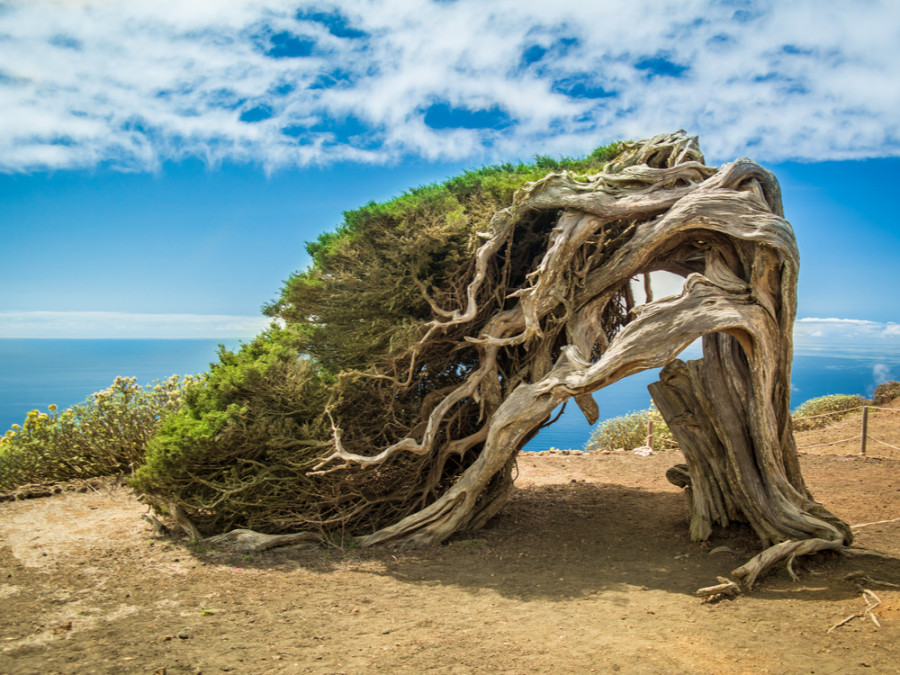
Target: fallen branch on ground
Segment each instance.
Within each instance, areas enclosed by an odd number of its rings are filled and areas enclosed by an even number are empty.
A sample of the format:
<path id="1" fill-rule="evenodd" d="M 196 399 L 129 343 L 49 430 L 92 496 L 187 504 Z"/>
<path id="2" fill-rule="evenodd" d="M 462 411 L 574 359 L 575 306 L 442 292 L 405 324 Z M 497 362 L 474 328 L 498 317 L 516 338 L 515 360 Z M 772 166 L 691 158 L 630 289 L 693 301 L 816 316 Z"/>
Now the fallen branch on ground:
<path id="1" fill-rule="evenodd" d="M 236 529 L 229 532 L 200 540 L 201 543 L 214 546 L 226 546 L 244 553 L 257 553 L 277 547 L 281 547 L 305 542 L 317 545 L 321 543 L 321 538 L 318 534 L 306 532 L 278 535 L 269 535 L 244 529 Z"/>
<path id="2" fill-rule="evenodd" d="M 881 599 L 871 591 L 863 588 L 862 593 L 863 599 L 866 603 L 866 607 L 863 611 L 852 614 L 843 620 L 833 625 L 826 633 L 830 633 L 837 628 L 847 624 L 855 618 L 861 618 L 864 620 L 868 617 L 879 629 L 881 625 L 873 611 L 876 608 L 881 604 Z M 870 598 L 875 601 L 870 602 Z"/>
<path id="3" fill-rule="evenodd" d="M 695 592 L 699 596 L 703 596 L 702 604 L 704 604 L 716 602 L 727 597 L 733 597 L 742 593 L 741 587 L 736 582 L 720 576 L 716 578 L 720 583 L 715 585 L 699 589 Z"/>

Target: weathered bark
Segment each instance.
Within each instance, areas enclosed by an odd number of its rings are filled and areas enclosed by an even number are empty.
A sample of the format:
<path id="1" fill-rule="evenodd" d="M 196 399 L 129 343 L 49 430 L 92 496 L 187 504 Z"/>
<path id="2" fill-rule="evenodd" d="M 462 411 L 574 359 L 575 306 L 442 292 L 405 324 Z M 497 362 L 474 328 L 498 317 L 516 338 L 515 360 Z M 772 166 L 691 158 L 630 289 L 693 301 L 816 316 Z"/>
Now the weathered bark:
<path id="1" fill-rule="evenodd" d="M 488 362 L 494 361 L 492 349 L 540 340 L 547 315 L 564 305 L 568 341 L 553 364 L 532 381 L 520 383 L 493 412 L 481 456 L 441 498 L 415 514 L 362 539 L 363 546 L 390 541 L 435 543 L 466 527 L 478 525 L 503 497 L 511 460 L 555 407 L 571 396 L 582 402 L 590 393 L 634 372 L 669 364 L 650 392 L 686 453 L 692 485 L 692 538 L 707 539 L 714 524 L 749 521 L 766 545 L 800 537 L 851 542 L 850 528 L 811 499 L 801 476 L 790 426 L 789 383 L 798 255 L 792 231 L 782 216 L 779 188 L 772 175 L 745 159 L 713 171 L 698 161 L 695 140 L 678 135 L 641 144 L 636 152 L 642 158 L 655 158 L 658 166 L 620 164 L 588 184 L 575 182 L 565 175 L 553 175 L 528 189 L 510 210 L 495 218 L 495 237 L 525 209 L 562 209 L 545 254 L 515 308 L 493 319 L 478 338 Z M 619 289 L 637 275 L 662 269 L 678 272 L 688 277 L 682 294 L 630 309 L 631 318 L 607 344 L 600 317 Z M 587 241 L 605 243 L 598 235 L 611 220 L 632 220 L 632 235 L 574 283 L 570 273 Z M 703 337 L 704 359 L 686 365 L 676 360 L 677 354 L 698 337 Z M 475 313 L 471 294 L 465 316 Z M 488 368 L 481 378 L 496 377 Z"/>
<path id="2" fill-rule="evenodd" d="M 694 540 L 707 540 L 715 524 L 725 526 L 734 521 L 749 523 L 766 545 L 792 539 L 821 538 L 851 543 L 853 537 L 848 527 L 813 500 L 803 482 L 797 463 L 786 400 L 777 410 L 772 400 L 772 381 L 780 374 L 764 359 L 753 368 L 736 340 L 728 335 L 716 334 L 704 337 L 704 359 L 687 363 L 676 360 L 662 371 L 660 381 L 649 386 L 654 400 L 685 454 L 690 475 L 691 535 Z"/>

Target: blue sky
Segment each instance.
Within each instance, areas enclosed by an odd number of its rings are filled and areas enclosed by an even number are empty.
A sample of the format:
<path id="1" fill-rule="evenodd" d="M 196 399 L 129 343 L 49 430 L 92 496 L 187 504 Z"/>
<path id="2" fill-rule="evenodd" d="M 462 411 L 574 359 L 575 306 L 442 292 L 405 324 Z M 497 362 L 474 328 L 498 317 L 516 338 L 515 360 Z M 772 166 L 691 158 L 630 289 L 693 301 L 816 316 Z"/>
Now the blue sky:
<path id="1" fill-rule="evenodd" d="M 303 243 L 340 223 L 342 211 L 491 162 L 528 159 L 535 154 L 578 156 L 617 138 L 637 139 L 681 128 L 699 136 L 709 164 L 718 164 L 746 155 L 772 169 L 782 182 L 787 216 L 795 227 L 802 255 L 797 345 L 837 342 L 900 346 L 900 301 L 895 290 L 900 244 L 893 197 L 900 166 L 900 2 L 683 2 L 393 1 L 330 2 L 143 0 L 0 0 L 0 230 L 4 261 L 0 268 L 0 337 L 249 337 L 265 324 L 258 307 L 276 295 L 284 278 L 307 263 Z"/>

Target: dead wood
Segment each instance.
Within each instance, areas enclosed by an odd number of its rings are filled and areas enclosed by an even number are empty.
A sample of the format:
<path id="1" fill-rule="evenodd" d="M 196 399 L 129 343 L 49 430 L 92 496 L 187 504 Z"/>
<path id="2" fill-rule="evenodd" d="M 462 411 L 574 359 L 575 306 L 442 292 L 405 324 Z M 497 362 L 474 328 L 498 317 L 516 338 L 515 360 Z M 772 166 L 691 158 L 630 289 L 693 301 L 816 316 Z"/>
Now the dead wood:
<path id="1" fill-rule="evenodd" d="M 879 628 L 882 626 L 873 611 L 881 604 L 881 601 L 875 593 L 867 589 L 862 589 L 862 598 L 866 605 L 865 609 L 859 612 L 852 614 L 841 621 L 830 627 L 827 631 L 827 634 L 857 618 L 865 619 L 868 618 Z"/>
<path id="2" fill-rule="evenodd" d="M 230 548 L 243 553 L 255 553 L 278 547 L 290 546 L 302 543 L 308 543 L 315 547 L 322 543 L 322 539 L 320 535 L 308 532 L 279 535 L 270 535 L 243 529 L 236 529 L 223 534 L 201 539 L 200 543 L 212 546 Z"/>
<path id="3" fill-rule="evenodd" d="M 698 589 L 696 595 L 701 596 L 703 604 L 716 602 L 727 597 L 734 597 L 741 594 L 742 590 L 739 584 L 724 577 L 717 577 L 719 584 Z"/>
<path id="4" fill-rule="evenodd" d="M 842 546 L 841 540 L 829 540 L 814 538 L 797 541 L 785 541 L 766 549 L 746 563 L 731 572 L 732 576 L 741 581 L 748 590 L 752 588 L 756 580 L 763 574 L 782 561 L 786 561 L 787 569 L 794 580 L 798 579 L 792 568 L 793 561 L 799 556 L 811 555 L 824 550 L 840 550 Z"/>

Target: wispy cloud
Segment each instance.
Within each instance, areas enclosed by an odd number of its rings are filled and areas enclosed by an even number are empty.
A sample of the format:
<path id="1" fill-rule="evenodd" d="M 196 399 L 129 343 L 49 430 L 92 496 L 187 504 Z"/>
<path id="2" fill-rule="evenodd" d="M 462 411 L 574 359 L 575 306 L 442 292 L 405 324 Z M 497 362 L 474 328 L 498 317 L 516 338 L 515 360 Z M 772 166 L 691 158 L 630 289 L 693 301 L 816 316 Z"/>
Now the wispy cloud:
<path id="1" fill-rule="evenodd" d="M 31 311 L 27 312 L 0 312 L 0 338 L 224 338 L 250 339 L 268 325 L 269 320 L 263 317 L 218 315 L 174 314 L 146 314 L 96 311 L 92 312 L 69 312 Z"/>
<path id="2" fill-rule="evenodd" d="M 798 319 L 798 323 L 806 325 L 820 324 L 837 325 L 844 327 L 854 327 L 867 328 L 883 326 L 893 326 L 896 324 L 883 324 L 869 320 L 841 318 L 828 318 L 807 317 Z"/>
<path id="3" fill-rule="evenodd" d="M 763 160 L 852 158 L 900 154 L 900 40 L 900 4 L 884 1 L 760 3 L 689 0 L 663 4 L 649 0 L 613 0 L 600 3 L 548 3 L 543 0 L 465 0 L 411 3 L 404 0 L 321 2 L 299 13 L 296 1 L 280 0 L 67 0 L 13 0 L 0 8 L 0 170 L 16 171 L 109 165 L 138 170 L 153 169 L 165 160 L 196 156 L 213 164 L 224 161 L 254 162 L 269 168 L 348 161 L 391 162 L 410 155 L 438 160 L 584 152 L 592 144 L 620 137 L 641 137 L 681 127 L 702 135 L 705 148 L 713 160 L 748 154 Z"/>
<path id="4" fill-rule="evenodd" d="M 892 363 L 900 363 L 900 325 L 892 322 L 883 323 L 874 321 L 839 318 L 810 318 L 797 319 L 794 328 L 794 340 L 797 353 L 820 353 L 838 350 L 843 354 L 854 354 L 862 356 L 883 356 L 890 359 Z"/>
<path id="5" fill-rule="evenodd" d="M 876 386 L 889 381 L 892 379 L 891 367 L 887 364 L 883 363 L 877 363 L 873 368 L 873 378 Z"/>

